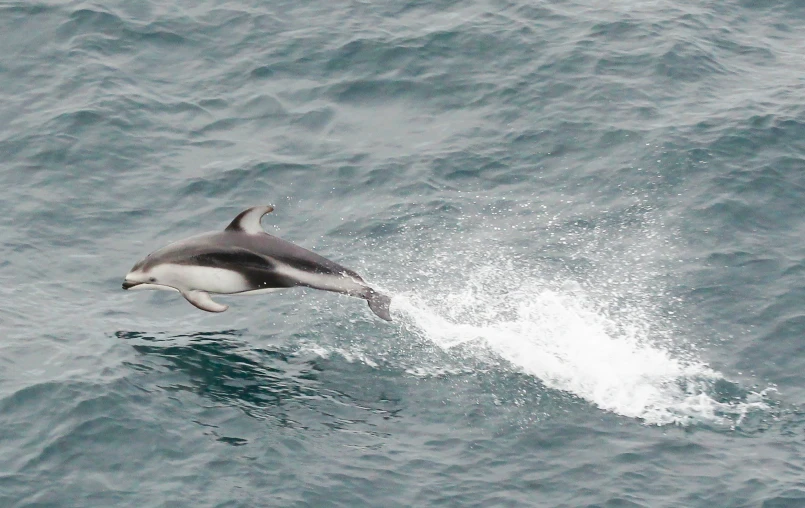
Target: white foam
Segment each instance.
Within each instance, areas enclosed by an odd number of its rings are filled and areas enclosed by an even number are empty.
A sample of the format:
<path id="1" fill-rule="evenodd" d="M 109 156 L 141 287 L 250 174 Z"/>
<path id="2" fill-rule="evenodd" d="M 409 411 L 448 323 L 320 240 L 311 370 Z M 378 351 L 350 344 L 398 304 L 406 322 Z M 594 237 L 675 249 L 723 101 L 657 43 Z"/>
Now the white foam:
<path id="1" fill-rule="evenodd" d="M 578 286 L 550 288 L 526 281 L 512 291 L 498 290 L 487 283 L 495 279 L 481 269 L 464 290 L 442 295 L 429 295 L 428 301 L 414 296 L 396 295 L 393 302 L 393 311 L 411 330 L 447 350 L 463 344 L 488 354 L 490 350 L 513 368 L 537 377 L 549 388 L 571 393 L 605 410 L 628 417 L 638 418 L 649 424 L 686 424 L 697 421 L 734 424 L 750 410 L 766 408 L 761 396 L 730 404 L 715 399 L 714 383 L 723 379 L 723 375 L 702 362 L 663 346 L 654 338 L 650 320 L 638 312 L 611 316 Z"/>

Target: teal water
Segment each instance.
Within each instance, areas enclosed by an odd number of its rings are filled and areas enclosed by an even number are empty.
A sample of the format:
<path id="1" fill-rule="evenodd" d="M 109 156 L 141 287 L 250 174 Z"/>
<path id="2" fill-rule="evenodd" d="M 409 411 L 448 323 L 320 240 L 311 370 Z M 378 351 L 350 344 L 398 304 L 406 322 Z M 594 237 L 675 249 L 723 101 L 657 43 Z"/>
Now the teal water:
<path id="1" fill-rule="evenodd" d="M 391 2 L 123 1 L 101 3 L 0 1 L 0 307 L 0 507 L 484 506 L 805 507 L 805 312 L 805 100 L 805 13 L 798 2 Z M 231 309 L 219 315 L 201 313 L 176 294 L 123 292 L 119 283 L 136 260 L 171 241 L 223 227 L 247 206 L 271 203 L 277 210 L 264 219 L 266 230 L 349 266 L 394 296 L 391 325 L 375 318 L 361 300 L 302 289 L 251 297 L 219 297 Z"/>

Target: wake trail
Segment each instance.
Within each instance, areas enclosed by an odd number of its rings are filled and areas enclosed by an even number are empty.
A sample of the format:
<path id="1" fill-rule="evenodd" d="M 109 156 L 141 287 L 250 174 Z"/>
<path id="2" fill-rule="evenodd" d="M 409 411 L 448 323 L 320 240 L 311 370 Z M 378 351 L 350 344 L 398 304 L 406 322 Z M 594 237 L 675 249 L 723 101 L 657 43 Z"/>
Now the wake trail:
<path id="1" fill-rule="evenodd" d="M 412 295 L 394 295 L 392 310 L 408 329 L 446 351 L 461 345 L 492 353 L 510 364 L 511 368 L 539 378 L 547 387 L 573 394 L 604 410 L 655 425 L 678 424 L 685 425 L 696 422 L 735 425 L 749 412 L 768 409 L 762 395 L 737 388 L 742 394 L 736 399 L 726 399 L 719 395 L 719 384 L 736 385 L 701 361 L 652 339 L 653 333 L 650 320 L 638 312 L 628 315 L 612 316 L 597 306 L 578 285 L 555 289 L 527 282 L 515 290 L 507 292 L 488 291 L 478 286 L 439 296 L 430 295 L 427 301 Z"/>

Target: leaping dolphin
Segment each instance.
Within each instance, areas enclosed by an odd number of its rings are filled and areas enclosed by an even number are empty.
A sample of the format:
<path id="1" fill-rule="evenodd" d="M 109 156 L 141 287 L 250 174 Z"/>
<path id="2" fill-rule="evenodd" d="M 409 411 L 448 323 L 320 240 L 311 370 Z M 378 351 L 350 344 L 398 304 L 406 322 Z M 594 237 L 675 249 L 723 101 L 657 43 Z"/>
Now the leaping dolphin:
<path id="1" fill-rule="evenodd" d="M 241 212 L 224 231 L 206 233 L 173 243 L 150 254 L 134 265 L 122 284 L 123 289 L 165 289 L 178 291 L 194 306 L 207 312 L 224 312 L 229 306 L 214 302 L 209 294 L 254 294 L 276 291 L 280 289 L 301 286 L 336 292 L 365 299 L 374 313 L 382 319 L 390 321 L 390 297 L 374 290 L 355 272 L 308 250 L 266 233 L 261 226 L 261 217 L 274 210 L 273 206 L 256 206 Z"/>

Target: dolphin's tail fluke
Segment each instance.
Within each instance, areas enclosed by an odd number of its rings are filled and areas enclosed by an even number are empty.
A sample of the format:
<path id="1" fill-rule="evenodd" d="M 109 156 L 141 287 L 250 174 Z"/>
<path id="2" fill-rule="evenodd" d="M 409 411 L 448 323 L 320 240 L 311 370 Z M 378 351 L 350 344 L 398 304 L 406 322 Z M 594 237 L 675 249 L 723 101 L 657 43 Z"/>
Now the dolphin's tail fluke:
<path id="1" fill-rule="evenodd" d="M 370 288 L 365 294 L 364 299 L 365 297 L 371 310 L 379 317 L 387 321 L 392 321 L 390 313 L 390 308 L 391 298 L 384 294 L 377 292 Z"/>

